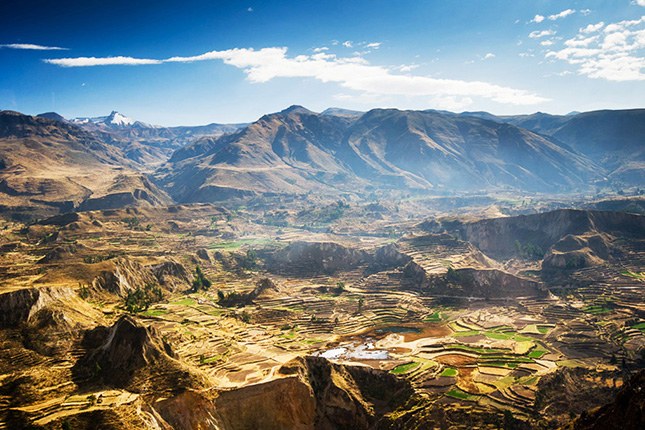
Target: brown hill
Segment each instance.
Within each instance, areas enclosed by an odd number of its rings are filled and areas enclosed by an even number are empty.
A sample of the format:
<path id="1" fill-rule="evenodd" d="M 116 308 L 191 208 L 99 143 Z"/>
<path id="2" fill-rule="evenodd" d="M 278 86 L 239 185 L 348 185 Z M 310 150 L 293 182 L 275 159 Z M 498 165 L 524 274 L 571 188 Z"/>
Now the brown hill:
<path id="1" fill-rule="evenodd" d="M 570 236 L 582 236 L 588 233 L 611 235 L 619 237 L 641 238 L 645 237 L 645 217 L 621 212 L 563 209 L 544 213 L 483 220 L 467 223 L 457 228 L 462 238 L 472 243 L 485 253 L 496 256 L 511 256 L 517 253 L 517 243 L 523 246 L 530 244 L 538 247 L 544 252 L 561 240 L 567 240 L 558 248 L 571 250 L 575 242 L 579 245 L 591 243 L 594 248 L 601 249 L 602 245 L 594 243 L 597 239 L 585 238 L 578 240 L 566 237 Z"/>
<path id="2" fill-rule="evenodd" d="M 512 188 L 520 190 L 563 191 L 586 187 L 597 175 L 597 169 L 588 159 L 542 136 L 514 126 L 470 117 L 461 117 L 434 112 L 401 111 L 394 109 L 375 109 L 359 117 L 316 114 L 300 107 L 293 107 L 277 114 L 267 115 L 238 133 L 217 138 L 203 138 L 175 152 L 169 162 L 157 171 L 156 176 L 176 200 L 184 202 L 220 200 L 230 197 L 272 193 L 289 194 L 354 192 L 363 193 L 371 187 L 395 190 L 422 190 L 439 189 L 470 190 Z"/>
<path id="3" fill-rule="evenodd" d="M 234 132 L 249 124 L 220 124 L 214 123 L 201 126 L 191 126 L 163 127 L 132 120 L 115 111 L 106 117 L 84 118 L 72 120 L 72 124 L 98 136 L 104 141 L 121 149 L 125 157 L 139 164 L 143 167 L 148 167 L 165 161 L 171 156 L 173 152 L 194 140 L 203 136 L 221 136 L 222 134 Z M 38 116 L 69 122 L 56 113 L 46 113 Z"/>
<path id="4" fill-rule="evenodd" d="M 374 109 L 357 120 L 347 132 L 340 155 L 361 176 L 385 176 L 386 180 L 411 181 L 426 188 L 450 188 L 459 190 L 486 189 L 501 187 L 509 187 L 524 190 L 558 191 L 582 186 L 585 179 L 595 176 L 591 173 L 592 165 L 586 158 L 558 145 L 547 138 L 518 127 L 475 118 L 461 117 L 434 112 L 402 111 L 394 109 Z"/>
<path id="5" fill-rule="evenodd" d="M 157 177 L 177 201 L 188 202 L 222 200 L 234 196 L 253 195 L 259 193 L 303 194 L 311 190 L 328 191 L 334 188 L 334 176 L 347 176 L 348 171 L 341 161 L 334 157 L 333 149 L 338 147 L 349 119 L 332 116 L 324 116 L 300 110 L 289 110 L 277 114 L 266 115 L 248 127 L 232 135 L 226 135 L 217 139 L 203 138 L 176 152 L 167 164 L 157 171 Z"/>
<path id="6" fill-rule="evenodd" d="M 132 162 L 126 159 L 119 149 L 105 143 L 94 135 L 69 124 L 45 118 L 33 117 L 3 110 L 0 114 L 0 194 L 2 198 L 2 210 L 17 213 L 31 211 L 37 216 L 71 211 L 128 206 L 152 206 L 170 203 L 169 198 L 143 175 L 135 170 Z"/>
<path id="7" fill-rule="evenodd" d="M 505 122 L 551 137 L 583 154 L 609 172 L 608 179 L 613 182 L 638 186 L 644 182 L 645 154 L 645 109 L 633 109 L 629 110 L 604 110 L 587 112 L 564 116 L 544 114 L 540 112 L 528 115 L 493 117 L 492 119 L 499 122 Z M 476 116 L 491 115 L 484 113 L 469 113 Z"/>
<path id="8" fill-rule="evenodd" d="M 630 378 L 625 384 L 622 389 L 618 392 L 614 401 L 601 407 L 588 411 L 584 411 L 578 418 L 563 428 L 565 429 L 576 430 L 580 429 L 591 430 L 635 430 L 645 428 L 645 370 L 641 370 Z"/>

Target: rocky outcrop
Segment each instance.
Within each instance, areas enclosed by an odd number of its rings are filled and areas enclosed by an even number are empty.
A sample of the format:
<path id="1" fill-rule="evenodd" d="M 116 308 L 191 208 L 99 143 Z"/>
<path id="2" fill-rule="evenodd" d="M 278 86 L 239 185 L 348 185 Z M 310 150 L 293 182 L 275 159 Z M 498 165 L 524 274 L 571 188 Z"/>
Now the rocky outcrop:
<path id="1" fill-rule="evenodd" d="M 155 421 L 162 428 L 169 428 L 173 430 L 212 429 L 220 430 L 223 427 L 218 423 L 221 421 L 215 409 L 212 399 L 208 397 L 206 393 L 193 390 L 187 390 L 171 398 L 161 399 L 153 404 L 151 412 L 158 417 Z"/>
<path id="2" fill-rule="evenodd" d="M 159 284 L 171 290 L 187 285 L 192 281 L 192 276 L 184 266 L 172 260 L 150 266 L 144 266 L 130 259 L 123 257 L 118 257 L 110 261 L 111 269 L 102 271 L 92 282 L 92 285 L 95 290 L 103 290 L 124 297 L 130 292 L 138 289 L 144 289 L 146 285 L 152 285 Z"/>
<path id="3" fill-rule="evenodd" d="M 339 271 L 347 270 L 351 270 L 371 260 L 369 255 L 364 251 L 354 249 L 332 242 L 294 242 L 284 249 L 277 251 L 270 255 L 267 261 L 270 270 L 281 272 L 308 273 L 317 273 L 332 274 Z"/>
<path id="4" fill-rule="evenodd" d="M 584 210 L 563 209 L 534 215 L 524 215 L 513 217 L 490 219 L 464 224 L 459 229 L 459 233 L 462 238 L 472 243 L 485 253 L 500 257 L 512 257 L 516 252 L 518 242 L 523 246 L 530 244 L 546 250 L 568 235 L 578 236 L 587 233 L 603 233 L 626 237 L 641 238 L 645 237 L 645 217 L 628 213 Z"/>
<path id="5" fill-rule="evenodd" d="M 548 250 L 542 263 L 542 269 L 547 271 L 557 269 L 575 269 L 603 264 L 617 252 L 619 252 L 608 245 L 608 239 L 598 234 L 577 236 L 568 235 L 556 243 Z"/>
<path id="6" fill-rule="evenodd" d="M 510 298 L 514 299 L 544 297 L 548 296 L 548 291 L 542 287 L 540 283 L 533 281 L 496 269 L 478 269 L 468 268 L 452 270 L 440 275 L 429 274 L 418 264 L 412 261 L 403 270 L 404 276 L 410 280 L 418 288 L 433 294 L 453 297 L 487 299 L 501 299 Z"/>
<path id="7" fill-rule="evenodd" d="M 400 252 L 396 244 L 389 244 L 379 248 L 374 252 L 374 260 L 370 267 L 370 271 L 376 272 L 395 268 L 402 267 L 409 263 L 413 259 L 408 255 Z"/>
<path id="8" fill-rule="evenodd" d="M 80 220 L 79 214 L 74 212 L 69 212 L 71 213 L 67 213 L 53 216 L 40 221 L 39 224 L 44 225 L 52 225 L 61 227 Z"/>
<path id="9" fill-rule="evenodd" d="M 128 206 L 136 206 L 144 202 L 150 203 L 150 200 L 146 192 L 142 190 L 135 190 L 135 192 L 124 192 L 107 195 L 95 198 L 90 198 L 82 202 L 77 209 L 79 212 L 110 209 L 116 209 Z"/>
<path id="10" fill-rule="evenodd" d="M 350 429 L 360 430 L 373 428 L 384 415 L 403 403 L 414 393 L 408 382 L 389 373 L 367 367 L 335 364 L 319 357 L 297 357 L 280 368 L 278 378 L 270 381 L 225 391 L 211 390 L 205 391 L 187 390 L 176 396 L 158 401 L 153 406 L 163 420 L 178 430 L 199 428 L 228 430 L 243 429 L 292 430 L 315 430 Z"/>
<path id="11" fill-rule="evenodd" d="M 89 378 L 100 379 L 105 384 L 117 387 L 125 387 L 137 391 L 143 391 L 147 388 L 145 384 L 136 383 L 139 379 L 144 378 L 148 384 L 152 384 L 156 392 L 164 387 L 154 385 L 155 376 L 161 374 L 166 384 L 177 383 L 176 389 L 180 389 L 181 385 L 173 374 L 180 374 L 185 372 L 180 363 L 174 360 L 174 354 L 170 345 L 157 334 L 154 328 L 145 326 L 129 316 L 124 315 L 110 328 L 100 326 L 86 333 L 83 342 L 87 351 L 85 355 L 81 357 L 74 367 L 73 372 L 77 380 L 85 380 Z"/>
<path id="12" fill-rule="evenodd" d="M 234 390 L 221 392 L 215 402 L 220 421 L 221 428 L 233 430 L 242 428 L 276 430 L 286 429 L 301 430 L 319 428 L 316 424 L 317 415 L 316 400 L 312 387 L 296 375 L 278 379 L 262 384 L 251 385 Z"/>
<path id="13" fill-rule="evenodd" d="M 521 298 L 538 298 L 548 296 L 548 292 L 537 282 L 533 281 L 495 269 L 486 270 L 466 269 L 459 269 L 454 272 L 457 280 L 463 287 L 463 291 L 471 296 L 488 299 Z"/>
<path id="14" fill-rule="evenodd" d="M 130 292 L 138 288 L 142 289 L 148 284 L 152 285 L 159 281 L 154 275 L 151 270 L 130 259 L 119 257 L 111 261 L 114 269 L 101 272 L 92 282 L 93 287 L 98 290 L 105 290 L 111 293 L 124 297 Z"/>
<path id="15" fill-rule="evenodd" d="M 192 282 L 193 276 L 183 265 L 173 260 L 169 260 L 149 267 L 153 274 L 158 280 L 159 284 L 173 291 Z"/>
<path id="16" fill-rule="evenodd" d="M 52 249 L 53 250 L 48 251 L 46 255 L 39 260 L 38 259 L 38 264 L 46 264 L 65 261 L 81 250 L 87 249 L 85 246 L 78 244 L 69 243 L 71 244 L 63 244 Z"/>
<path id="17" fill-rule="evenodd" d="M 598 407 L 611 401 L 614 397 L 622 381 L 623 375 L 617 371 L 610 371 L 600 372 L 595 370 L 583 368 L 563 368 L 539 380 L 535 400 L 535 409 L 543 414 L 556 418 L 561 422 L 569 421 L 569 411 L 582 411 Z M 586 429 L 592 427 L 576 427 Z M 611 427 L 594 427 L 598 428 L 613 428 Z"/>
<path id="18" fill-rule="evenodd" d="M 24 322 L 28 322 L 32 317 L 42 309 L 49 305 L 73 299 L 76 295 L 73 289 L 68 287 L 43 287 L 41 288 L 32 288 L 19 290 L 6 293 L 0 295 L 0 327 L 7 327 L 14 326 Z"/>
<path id="19" fill-rule="evenodd" d="M 413 390 L 408 382 L 386 372 L 362 366 L 349 366 L 332 363 L 325 359 L 318 357 L 298 357 L 281 368 L 280 373 L 288 375 L 296 375 L 310 386 L 315 400 L 316 410 L 315 429 L 335 429 L 340 428 L 367 429 L 373 427 L 389 408 L 394 408 L 406 400 L 413 394 Z M 373 402 L 383 405 L 389 405 L 377 412 Z"/>
<path id="20" fill-rule="evenodd" d="M 574 421 L 564 428 L 570 430 L 639 430 L 645 428 L 645 369 L 632 376 L 620 390 L 613 402 L 592 411 L 585 411 Z"/>

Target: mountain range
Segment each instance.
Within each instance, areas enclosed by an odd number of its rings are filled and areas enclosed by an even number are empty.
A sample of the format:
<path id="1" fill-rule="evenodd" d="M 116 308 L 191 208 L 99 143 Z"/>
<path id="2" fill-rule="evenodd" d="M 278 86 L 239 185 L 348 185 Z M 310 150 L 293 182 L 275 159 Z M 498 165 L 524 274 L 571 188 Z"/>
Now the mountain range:
<path id="1" fill-rule="evenodd" d="M 0 203 L 2 209 L 16 213 L 34 211 L 39 214 L 131 206 L 167 204 L 171 202 L 166 193 L 154 185 L 138 168 L 137 164 L 125 157 L 121 149 L 103 141 L 99 136 L 68 123 L 45 118 L 28 116 L 9 111 L 1 111 L 0 116 Z"/>
<path id="2" fill-rule="evenodd" d="M 121 148 L 125 157 L 143 166 L 149 167 L 167 160 L 172 155 L 173 151 L 202 136 L 217 136 L 235 131 L 248 125 L 244 123 L 240 124 L 219 124 L 215 123 L 199 126 L 188 126 L 166 127 L 149 124 L 129 118 L 113 110 L 108 116 L 76 118 L 68 121 L 58 114 L 51 112 L 38 115 L 38 116 L 75 125 L 98 136 L 107 143 Z"/>
<path id="3" fill-rule="evenodd" d="M 358 116 L 351 115 L 317 114 L 297 105 L 280 112 L 264 116 L 246 128 L 235 133 L 217 138 L 202 138 L 175 152 L 168 162 L 156 171 L 155 177 L 179 201 L 208 201 L 228 198 L 232 195 L 247 195 L 259 193 L 275 193 L 298 194 L 314 190 L 318 193 L 356 192 L 372 188 L 426 191 L 468 191 L 509 188 L 528 191 L 562 192 L 586 187 L 589 183 L 602 180 L 603 169 L 582 153 L 555 139 L 503 122 L 436 112 L 402 111 L 395 109 L 375 109 Z"/>
<path id="4" fill-rule="evenodd" d="M 333 198 L 342 195 L 364 196 L 375 190 L 399 193 L 431 193 L 513 190 L 520 192 L 563 193 L 607 186 L 620 187 L 640 186 L 645 178 L 645 109 L 588 112 L 563 116 L 544 114 L 497 116 L 484 112 L 409 111 L 394 109 L 374 109 L 364 113 L 335 108 L 317 113 L 297 105 L 277 113 L 265 115 L 251 124 L 212 124 L 194 127 L 161 127 L 138 122 L 115 111 L 106 117 L 66 119 L 52 112 L 33 117 L 9 111 L 0 111 L 0 193 L 5 207 L 29 207 L 41 205 L 63 211 L 102 207 L 96 200 L 118 193 L 130 193 L 124 204 L 160 204 L 164 202 L 201 202 L 222 201 L 234 197 L 283 194 L 290 195 L 314 194 Z"/>

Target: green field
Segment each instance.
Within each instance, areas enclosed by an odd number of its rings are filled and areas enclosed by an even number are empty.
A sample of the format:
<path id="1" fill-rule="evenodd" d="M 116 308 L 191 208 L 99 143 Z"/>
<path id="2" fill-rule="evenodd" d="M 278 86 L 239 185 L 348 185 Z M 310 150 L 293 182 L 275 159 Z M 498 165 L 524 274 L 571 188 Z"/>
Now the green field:
<path id="1" fill-rule="evenodd" d="M 528 355 L 529 357 L 534 358 L 541 358 L 545 353 L 546 355 L 547 351 L 537 350 L 533 351 L 531 351 Z"/>
<path id="2" fill-rule="evenodd" d="M 621 272 L 621 275 L 630 277 L 638 279 L 645 279 L 645 273 L 636 273 L 629 271 L 624 271 L 626 272 Z"/>
<path id="3" fill-rule="evenodd" d="M 458 389 L 454 389 L 445 393 L 447 397 L 448 396 L 463 400 L 477 401 L 479 398 L 479 396 L 472 395 L 464 392 Z"/>
<path id="4" fill-rule="evenodd" d="M 196 301 L 194 299 L 190 298 L 187 298 L 173 302 L 169 303 L 172 305 L 192 306 L 196 305 Z"/>
<path id="5" fill-rule="evenodd" d="M 480 333 L 479 331 L 473 330 L 468 330 L 466 331 L 462 331 L 454 333 L 450 336 L 457 337 L 461 337 L 468 336 L 479 335 Z"/>
<path id="6" fill-rule="evenodd" d="M 450 348 L 454 348 L 470 352 L 475 352 L 481 354 L 502 354 L 509 351 L 506 351 L 498 349 L 477 348 L 464 345 L 450 345 Z"/>
<path id="7" fill-rule="evenodd" d="M 514 340 L 520 342 L 525 341 L 534 342 L 537 340 L 531 337 L 520 335 L 516 335 L 511 338 Z"/>
<path id="8" fill-rule="evenodd" d="M 603 305 L 591 305 L 582 309 L 583 312 L 588 313 L 595 315 L 608 313 L 612 312 L 612 309 L 604 307 Z"/>
<path id="9" fill-rule="evenodd" d="M 484 334 L 488 337 L 494 339 L 501 340 L 505 340 L 509 339 L 514 336 L 512 335 L 514 334 L 510 334 L 495 332 L 485 332 Z"/>
<path id="10" fill-rule="evenodd" d="M 167 313 L 168 311 L 164 309 L 149 309 L 145 311 L 140 313 L 140 315 L 151 316 L 159 316 Z"/>
<path id="11" fill-rule="evenodd" d="M 410 363 L 402 364 L 394 368 L 391 372 L 391 373 L 396 374 L 402 374 L 416 368 L 420 363 L 416 362 L 412 362 Z"/>
<path id="12" fill-rule="evenodd" d="M 441 376 L 452 377 L 457 375 L 458 371 L 455 369 L 450 368 L 446 368 L 440 375 Z"/>
<path id="13" fill-rule="evenodd" d="M 426 322 L 440 322 L 443 320 L 439 312 L 439 311 L 434 312 L 434 313 L 427 316 L 426 317 L 423 321 Z"/>

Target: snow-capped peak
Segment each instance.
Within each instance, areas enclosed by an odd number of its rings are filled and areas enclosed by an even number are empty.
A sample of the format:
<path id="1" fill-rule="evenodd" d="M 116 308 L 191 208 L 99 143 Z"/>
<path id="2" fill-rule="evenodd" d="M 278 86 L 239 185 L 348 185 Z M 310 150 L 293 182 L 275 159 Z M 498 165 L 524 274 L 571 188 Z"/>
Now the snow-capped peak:
<path id="1" fill-rule="evenodd" d="M 116 111 L 112 111 L 111 113 L 103 122 L 108 125 L 123 126 L 128 126 L 133 125 L 136 121 L 130 118 L 124 116 Z"/>
<path id="2" fill-rule="evenodd" d="M 73 119 L 72 122 L 78 124 L 87 124 L 91 123 L 100 126 L 105 126 L 114 128 L 118 128 L 136 126 L 142 126 L 147 127 L 148 125 L 127 117 L 116 111 L 112 111 L 109 116 L 93 117 L 81 117 Z"/>

